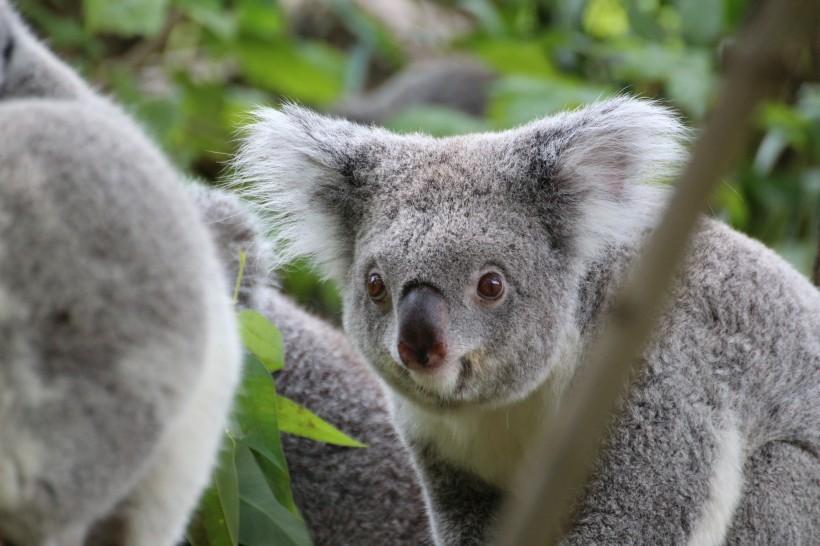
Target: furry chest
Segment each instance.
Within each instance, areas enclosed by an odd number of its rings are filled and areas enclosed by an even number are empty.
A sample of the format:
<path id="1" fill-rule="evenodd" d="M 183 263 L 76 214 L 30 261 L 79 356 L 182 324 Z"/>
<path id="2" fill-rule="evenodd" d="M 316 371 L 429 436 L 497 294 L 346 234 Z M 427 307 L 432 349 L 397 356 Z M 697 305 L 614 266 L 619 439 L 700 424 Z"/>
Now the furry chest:
<path id="1" fill-rule="evenodd" d="M 397 401 L 395 418 L 399 427 L 408 438 L 422 441 L 433 445 L 440 456 L 455 466 L 474 473 L 490 484 L 504 491 L 508 489 L 515 474 L 528 452 L 537 429 L 554 426 L 556 402 L 539 390 L 524 400 L 496 408 L 473 408 L 434 413 L 405 401 Z"/>

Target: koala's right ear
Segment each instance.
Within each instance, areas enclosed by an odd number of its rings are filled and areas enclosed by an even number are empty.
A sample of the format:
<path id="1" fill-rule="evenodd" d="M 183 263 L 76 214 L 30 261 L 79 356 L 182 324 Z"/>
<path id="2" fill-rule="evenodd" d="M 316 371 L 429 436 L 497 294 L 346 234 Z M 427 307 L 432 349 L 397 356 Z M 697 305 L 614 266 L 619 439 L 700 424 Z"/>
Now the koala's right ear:
<path id="1" fill-rule="evenodd" d="M 326 277 L 342 280 L 352 260 L 354 233 L 372 192 L 368 182 L 368 174 L 381 147 L 395 136 L 386 131 L 320 115 L 292 103 L 280 109 L 263 108 L 254 112 L 254 121 L 247 127 L 240 151 L 233 163 L 235 171 L 233 185 L 261 207 L 263 217 L 271 222 L 271 234 L 278 264 L 284 264 L 298 257 L 309 257 Z"/>

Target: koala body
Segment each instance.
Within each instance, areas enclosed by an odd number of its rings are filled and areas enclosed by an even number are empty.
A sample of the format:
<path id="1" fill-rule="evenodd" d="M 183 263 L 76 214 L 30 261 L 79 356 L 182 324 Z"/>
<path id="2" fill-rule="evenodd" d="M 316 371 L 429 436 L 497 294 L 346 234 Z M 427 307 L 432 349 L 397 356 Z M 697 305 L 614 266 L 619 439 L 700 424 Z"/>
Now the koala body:
<path id="1" fill-rule="evenodd" d="M 278 393 L 304 406 L 368 446 L 364 448 L 341 447 L 287 434 L 282 434 L 282 444 L 287 460 L 294 498 L 316 546 L 422 546 L 431 544 L 431 536 L 419 480 L 406 451 L 391 423 L 388 404 L 381 384 L 339 330 L 302 309 L 272 285 L 268 270 L 273 259 L 260 222 L 250 207 L 233 194 L 219 190 L 192 187 L 202 218 L 215 236 L 222 261 L 228 266 L 229 278 L 238 275 L 239 248 L 246 252 L 247 258 L 239 294 L 239 306 L 257 310 L 271 320 L 281 332 L 286 358 L 285 368 L 275 374 Z"/>
<path id="2" fill-rule="evenodd" d="M 168 162 L 119 108 L 95 93 L 32 36 L 7 2 L 0 0 L 0 313 L 0 543 L 17 546 L 172 545 L 181 538 L 187 519 L 208 479 L 238 376 L 241 352 L 225 281 L 209 234 Z"/>
<path id="3" fill-rule="evenodd" d="M 402 135 L 316 115 L 296 106 L 260 111 L 236 163 L 240 179 L 273 215 L 282 260 L 305 254 L 341 286 L 345 327 L 351 342 L 390 387 L 396 423 L 422 474 L 437 544 L 480 544 L 486 541 L 500 502 L 510 491 L 512 475 L 528 452 L 533 435 L 560 419 L 561 400 L 573 394 L 573 383 L 614 292 L 661 212 L 666 193 L 651 182 L 665 178 L 684 156 L 679 142 L 685 133 L 674 116 L 654 103 L 621 97 L 504 132 L 436 139 L 422 135 Z M 744 537 L 788 536 L 807 544 L 818 534 L 818 446 L 820 430 L 820 298 L 816 289 L 767 248 L 713 220 L 703 219 L 664 313 L 644 354 L 645 366 L 624 398 L 593 477 L 578 500 L 564 544 L 743 544 Z M 793 471 L 810 479 L 801 490 L 810 512 L 766 529 L 741 530 L 751 514 L 777 512 L 765 503 L 792 503 L 765 493 L 745 471 L 787 477 Z M 779 454 L 796 467 L 779 468 Z"/>

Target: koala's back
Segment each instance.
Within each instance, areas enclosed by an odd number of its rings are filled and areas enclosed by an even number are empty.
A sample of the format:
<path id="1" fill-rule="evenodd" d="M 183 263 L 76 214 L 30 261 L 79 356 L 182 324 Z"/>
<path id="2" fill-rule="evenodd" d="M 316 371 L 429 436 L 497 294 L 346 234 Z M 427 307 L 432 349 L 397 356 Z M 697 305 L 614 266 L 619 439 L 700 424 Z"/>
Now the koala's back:
<path id="1" fill-rule="evenodd" d="M 761 244 L 715 221 L 705 221 L 693 240 L 692 249 L 673 297 L 676 304 L 659 328 L 659 332 L 674 332 L 669 336 L 660 335 L 654 347 L 656 358 L 678 375 L 678 384 L 699 381 L 703 392 L 720 399 L 736 413 L 744 436 L 753 440 L 751 449 L 773 440 L 794 439 L 820 446 L 820 292 L 772 251 Z"/>
<path id="2" fill-rule="evenodd" d="M 285 434 L 282 439 L 290 470 L 295 500 L 305 518 L 316 546 L 424 545 L 432 543 L 424 502 L 415 469 L 391 422 L 386 398 L 378 381 L 351 347 L 341 332 L 297 307 L 283 295 L 270 290 L 260 308 L 282 332 L 287 361 L 285 369 L 275 376 L 281 394 L 318 413 L 351 436 L 368 446 L 361 449 L 339 447 Z"/>
<path id="3" fill-rule="evenodd" d="M 31 545 L 64 532 L 86 533 L 84 525 L 106 514 L 138 481 L 163 433 L 196 384 L 209 348 L 206 333 L 214 328 L 214 306 L 205 296 L 207 288 L 224 286 L 213 259 L 207 252 L 208 239 L 177 185 L 172 168 L 118 110 L 104 102 L 77 103 L 43 100 L 15 100 L 0 104 L 0 286 L 0 529 L 3 539 Z M 73 537 L 60 537 L 59 544 L 70 544 Z"/>
<path id="4" fill-rule="evenodd" d="M 635 380 L 622 413 L 617 418 L 599 469 L 582 501 L 575 533 L 569 544 L 592 544 L 600 536 L 664 537 L 669 543 L 706 544 L 720 543 L 745 544 L 750 539 L 792 536 L 785 543 L 810 544 L 818 529 L 815 507 L 820 506 L 817 455 L 820 436 L 820 293 L 772 251 L 717 222 L 706 219 L 693 238 L 689 253 L 653 339 L 644 354 L 646 366 Z M 681 525 L 652 528 L 651 518 L 642 517 L 661 504 L 666 514 L 675 514 Z M 604 518 L 589 508 L 616 498 L 619 508 Z M 657 487 L 657 483 L 675 484 L 674 495 Z M 786 487 L 770 488 L 766 483 L 784 483 Z M 607 283 L 610 295 L 618 283 Z M 634 472 L 635 468 L 651 468 L 651 472 Z M 778 518 L 779 514 L 791 513 L 791 518 Z"/>

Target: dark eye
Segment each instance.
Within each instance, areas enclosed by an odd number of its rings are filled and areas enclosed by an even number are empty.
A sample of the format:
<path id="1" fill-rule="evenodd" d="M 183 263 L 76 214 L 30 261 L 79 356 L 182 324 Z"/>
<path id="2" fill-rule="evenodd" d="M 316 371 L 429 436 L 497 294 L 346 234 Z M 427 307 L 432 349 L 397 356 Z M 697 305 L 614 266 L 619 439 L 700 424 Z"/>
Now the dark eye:
<path id="1" fill-rule="evenodd" d="M 481 277 L 478 283 L 477 290 L 478 295 L 483 299 L 488 300 L 495 300 L 501 297 L 504 292 L 504 283 L 500 274 L 495 272 L 488 272 Z"/>
<path id="2" fill-rule="evenodd" d="M 380 274 L 372 272 L 368 275 L 367 284 L 367 292 L 369 297 L 372 301 L 377 303 L 382 301 L 386 297 L 387 291 L 386 285 L 383 280 Z"/>

